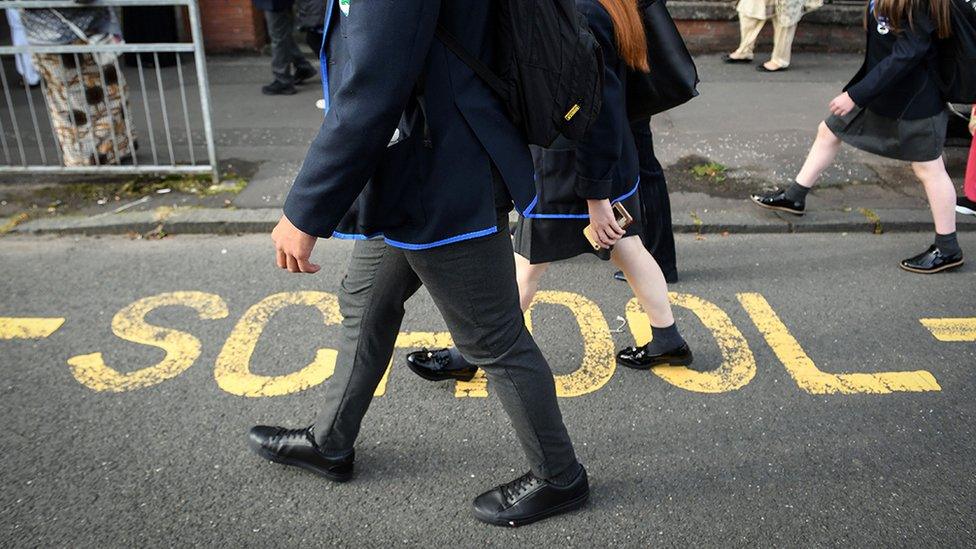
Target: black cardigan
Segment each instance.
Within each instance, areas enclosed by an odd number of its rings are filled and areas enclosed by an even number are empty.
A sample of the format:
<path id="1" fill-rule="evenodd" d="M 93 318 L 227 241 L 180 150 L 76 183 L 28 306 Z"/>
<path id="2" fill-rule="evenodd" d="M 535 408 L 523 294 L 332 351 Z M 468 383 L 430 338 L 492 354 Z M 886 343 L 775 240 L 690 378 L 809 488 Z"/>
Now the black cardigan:
<path id="1" fill-rule="evenodd" d="M 882 35 L 878 22 L 869 8 L 867 16 L 867 45 L 864 64 L 845 89 L 855 103 L 885 117 L 910 120 L 927 118 L 938 114 L 945 109 L 945 103 L 933 73 L 934 62 L 937 54 L 934 38 L 935 26 L 929 17 L 927 6 L 915 13 L 911 27 L 906 20 L 900 33 L 892 30 Z"/>

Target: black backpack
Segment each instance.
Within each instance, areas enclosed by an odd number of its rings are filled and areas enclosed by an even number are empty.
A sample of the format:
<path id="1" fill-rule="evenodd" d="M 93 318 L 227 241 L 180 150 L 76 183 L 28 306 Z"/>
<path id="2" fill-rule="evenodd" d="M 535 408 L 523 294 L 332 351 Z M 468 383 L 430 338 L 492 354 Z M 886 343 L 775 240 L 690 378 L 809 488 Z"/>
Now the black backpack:
<path id="1" fill-rule="evenodd" d="M 466 50 L 445 27 L 438 25 L 436 36 L 495 91 L 506 105 L 509 115 L 518 127 L 522 128 L 530 144 L 549 147 L 560 135 L 575 141 L 583 137 L 598 115 L 602 106 L 603 58 L 599 45 L 590 30 L 584 16 L 577 11 L 574 0 L 497 0 L 494 17 L 497 17 L 495 42 L 497 65 L 492 69 Z"/>
<path id="2" fill-rule="evenodd" d="M 976 0 L 950 0 L 952 33 L 950 37 L 939 41 L 938 69 L 940 84 L 945 100 L 951 103 L 976 103 Z"/>

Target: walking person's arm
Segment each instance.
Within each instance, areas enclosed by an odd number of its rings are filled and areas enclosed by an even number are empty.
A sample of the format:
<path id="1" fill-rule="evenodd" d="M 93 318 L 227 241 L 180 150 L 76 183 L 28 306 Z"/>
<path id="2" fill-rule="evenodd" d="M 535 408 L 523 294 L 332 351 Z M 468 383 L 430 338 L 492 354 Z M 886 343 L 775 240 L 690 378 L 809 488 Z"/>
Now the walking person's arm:
<path id="1" fill-rule="evenodd" d="M 932 37 L 935 27 L 928 15 L 920 11 L 914 15 L 912 25 L 905 24 L 896 41 L 892 53 L 881 61 L 858 82 L 846 90 L 847 95 L 854 104 L 863 107 L 890 87 L 898 83 L 903 77 L 924 60 L 932 45 Z M 838 114 L 833 108 L 835 103 L 831 102 L 831 110 Z"/>
<path id="2" fill-rule="evenodd" d="M 591 29 L 600 45 L 606 60 L 605 64 L 601 111 L 590 129 L 580 141 L 576 150 L 577 170 L 575 189 L 577 196 L 587 200 L 591 226 L 599 243 L 605 247 L 610 247 L 625 234 L 616 221 L 610 203 L 614 173 L 621 159 L 624 131 L 630 131 L 629 126 L 621 127 L 620 120 L 626 121 L 626 90 L 616 71 L 617 63 L 611 61 L 617 56 L 617 47 L 614 37 L 613 23 L 605 13 L 587 14 Z"/>
<path id="3" fill-rule="evenodd" d="M 440 6 L 440 0 L 369 0 L 352 3 L 351 10 L 342 23 L 347 29 L 348 62 L 343 74 L 335 75 L 340 81 L 331 99 L 331 107 L 310 149 L 284 205 L 284 215 L 272 235 L 276 245 L 278 266 L 294 272 L 316 272 L 319 267 L 308 262 L 316 237 L 329 237 L 372 176 L 379 157 L 387 146 L 421 71 L 435 32 Z"/>

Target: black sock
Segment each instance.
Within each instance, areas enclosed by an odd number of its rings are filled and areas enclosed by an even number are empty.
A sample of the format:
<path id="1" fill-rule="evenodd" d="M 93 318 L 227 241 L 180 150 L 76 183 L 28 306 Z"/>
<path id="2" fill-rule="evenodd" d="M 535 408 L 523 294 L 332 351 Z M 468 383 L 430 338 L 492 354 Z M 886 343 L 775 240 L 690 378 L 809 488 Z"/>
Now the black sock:
<path id="1" fill-rule="evenodd" d="M 562 472 L 545 480 L 558 486 L 565 486 L 571 484 L 578 476 L 583 466 L 576 461 L 574 464 L 567 468 Z"/>
<path id="2" fill-rule="evenodd" d="M 648 353 L 653 355 L 662 354 L 677 349 L 686 343 L 678 331 L 675 323 L 668 327 L 660 328 L 652 326 L 652 340 L 648 345 Z"/>
<path id="3" fill-rule="evenodd" d="M 810 190 L 810 188 L 804 186 L 794 181 L 785 191 L 784 194 L 785 198 L 794 202 L 804 204 L 807 194 Z"/>
<path id="4" fill-rule="evenodd" d="M 961 252 L 961 249 L 958 243 L 956 232 L 945 235 L 936 233 L 935 240 L 935 244 L 941 251 L 945 255 L 954 255 Z"/>

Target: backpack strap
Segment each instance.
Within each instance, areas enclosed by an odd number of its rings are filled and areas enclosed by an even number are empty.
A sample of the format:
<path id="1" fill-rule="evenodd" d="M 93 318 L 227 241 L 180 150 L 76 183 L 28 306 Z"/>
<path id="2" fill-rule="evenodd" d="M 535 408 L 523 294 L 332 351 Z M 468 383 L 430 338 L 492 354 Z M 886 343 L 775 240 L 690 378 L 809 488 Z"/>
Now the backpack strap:
<path id="1" fill-rule="evenodd" d="M 450 50 L 456 55 L 470 68 L 490 87 L 502 98 L 507 98 L 509 94 L 508 88 L 495 72 L 479 59 L 468 52 L 457 38 L 449 31 L 442 24 L 438 23 L 435 34 L 438 39 Z"/>

